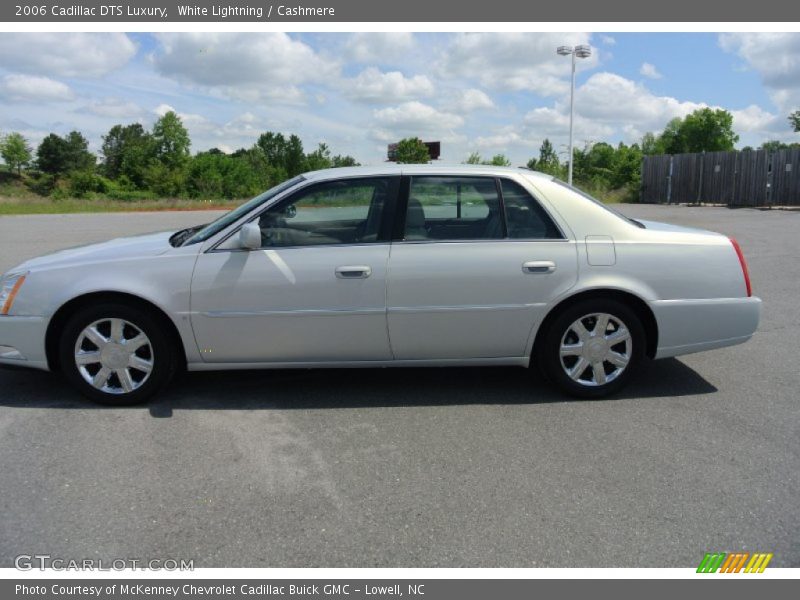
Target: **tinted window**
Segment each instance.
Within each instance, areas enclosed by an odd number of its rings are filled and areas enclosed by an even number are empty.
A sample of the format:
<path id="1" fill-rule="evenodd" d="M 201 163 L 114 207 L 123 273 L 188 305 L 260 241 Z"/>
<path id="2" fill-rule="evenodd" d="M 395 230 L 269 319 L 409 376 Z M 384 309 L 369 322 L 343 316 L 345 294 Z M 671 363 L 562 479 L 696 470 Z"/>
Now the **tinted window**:
<path id="1" fill-rule="evenodd" d="M 276 186 L 227 213 L 211 223 L 205 226 L 195 233 L 182 244 L 188 245 L 204 241 L 230 225 L 257 207 L 304 180 L 303 176 L 298 176 Z"/>
<path id="2" fill-rule="evenodd" d="M 370 178 L 327 182 L 311 186 L 265 212 L 259 219 L 262 235 L 262 247 L 305 246 L 327 244 L 369 243 L 377 241 L 385 204 L 388 200 L 391 187 L 391 178 Z"/>
<path id="3" fill-rule="evenodd" d="M 501 239 L 504 232 L 496 183 L 493 178 L 468 177 L 433 177 L 424 176 L 412 178 L 406 217 L 404 240 L 427 240 Z"/>
<path id="4" fill-rule="evenodd" d="M 551 219 L 539 204 L 522 186 L 511 180 L 500 179 L 506 216 L 508 238 L 527 239 L 559 239 L 563 237 Z"/>

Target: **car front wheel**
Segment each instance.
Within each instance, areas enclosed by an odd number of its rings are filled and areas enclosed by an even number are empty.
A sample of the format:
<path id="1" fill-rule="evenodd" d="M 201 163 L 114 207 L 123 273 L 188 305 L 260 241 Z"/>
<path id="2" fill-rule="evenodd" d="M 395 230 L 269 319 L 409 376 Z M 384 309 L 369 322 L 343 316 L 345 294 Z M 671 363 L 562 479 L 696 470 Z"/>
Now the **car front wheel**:
<path id="1" fill-rule="evenodd" d="M 106 304 L 82 309 L 71 318 L 64 329 L 60 342 L 60 362 L 62 370 L 69 381 L 84 395 L 97 402 L 113 405 L 130 405 L 145 401 L 166 384 L 172 376 L 176 365 L 175 352 L 159 323 L 148 312 L 137 307 L 120 304 Z"/>
<path id="2" fill-rule="evenodd" d="M 539 358 L 542 369 L 547 378 L 569 395 L 584 398 L 596 398 L 608 395 L 621 389 L 634 374 L 645 354 L 645 334 L 641 321 L 635 312 L 624 303 L 610 299 L 581 301 L 563 311 L 553 320 L 545 334 Z"/>

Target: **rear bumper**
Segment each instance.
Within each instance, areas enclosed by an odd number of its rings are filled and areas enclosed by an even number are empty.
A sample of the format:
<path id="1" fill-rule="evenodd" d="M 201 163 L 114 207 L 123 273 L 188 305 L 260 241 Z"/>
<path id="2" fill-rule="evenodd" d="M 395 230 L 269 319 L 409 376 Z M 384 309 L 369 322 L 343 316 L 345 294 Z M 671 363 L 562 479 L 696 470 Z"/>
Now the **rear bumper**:
<path id="1" fill-rule="evenodd" d="M 674 300 L 655 301 L 650 303 L 658 325 L 659 341 L 655 358 L 663 358 L 740 344 L 750 339 L 758 326 L 761 309 L 761 300 L 756 297 L 742 298 Z"/>
<path id="2" fill-rule="evenodd" d="M 46 320 L 40 317 L 0 316 L 0 365 L 33 368 L 49 370 L 46 357 L 45 346 Z"/>

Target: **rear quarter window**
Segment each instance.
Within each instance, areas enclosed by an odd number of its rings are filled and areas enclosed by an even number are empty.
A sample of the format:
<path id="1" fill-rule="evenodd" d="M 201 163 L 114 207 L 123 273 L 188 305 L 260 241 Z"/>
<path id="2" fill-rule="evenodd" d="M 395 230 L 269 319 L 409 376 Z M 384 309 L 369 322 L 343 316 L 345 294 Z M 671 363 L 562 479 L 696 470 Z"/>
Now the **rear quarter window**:
<path id="1" fill-rule="evenodd" d="M 500 179 L 503 200 L 505 211 L 508 238 L 515 239 L 563 239 L 564 237 L 551 218 L 535 198 L 520 185 L 514 181 L 507 179 Z"/>

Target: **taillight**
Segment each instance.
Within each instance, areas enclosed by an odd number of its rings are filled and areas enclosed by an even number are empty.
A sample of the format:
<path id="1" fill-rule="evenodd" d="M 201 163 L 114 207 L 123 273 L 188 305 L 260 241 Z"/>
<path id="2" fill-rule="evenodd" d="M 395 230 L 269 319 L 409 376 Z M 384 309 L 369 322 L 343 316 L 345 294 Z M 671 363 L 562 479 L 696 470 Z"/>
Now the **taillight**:
<path id="1" fill-rule="evenodd" d="M 729 237 L 730 240 L 735 250 L 739 260 L 743 274 L 745 282 L 747 294 L 748 298 L 752 296 L 752 290 L 748 267 L 740 246 L 735 238 Z"/>

